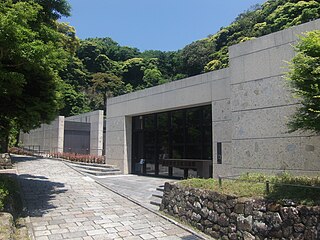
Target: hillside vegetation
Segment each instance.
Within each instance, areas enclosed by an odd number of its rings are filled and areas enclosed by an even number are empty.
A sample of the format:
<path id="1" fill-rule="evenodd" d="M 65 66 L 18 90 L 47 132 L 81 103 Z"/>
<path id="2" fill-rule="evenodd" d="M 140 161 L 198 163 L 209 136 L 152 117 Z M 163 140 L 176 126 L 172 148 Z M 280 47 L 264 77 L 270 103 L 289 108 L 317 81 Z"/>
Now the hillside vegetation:
<path id="1" fill-rule="evenodd" d="M 254 6 L 237 17 L 229 26 L 221 28 L 218 32 L 205 38 L 194 42 L 177 51 L 166 52 L 155 50 L 140 52 L 137 48 L 121 46 L 110 38 L 90 38 L 77 43 L 73 42 L 70 46 L 76 46 L 75 55 L 69 59 L 68 67 L 59 73 L 64 82 L 63 91 L 64 107 L 59 114 L 67 116 L 97 109 L 105 109 L 104 103 L 106 96 L 115 96 L 190 76 L 227 67 L 228 63 L 228 47 L 235 44 L 316 19 L 320 17 L 320 1 L 278 0 L 269 0 L 263 4 Z M 70 33 L 75 34 L 69 29 Z"/>

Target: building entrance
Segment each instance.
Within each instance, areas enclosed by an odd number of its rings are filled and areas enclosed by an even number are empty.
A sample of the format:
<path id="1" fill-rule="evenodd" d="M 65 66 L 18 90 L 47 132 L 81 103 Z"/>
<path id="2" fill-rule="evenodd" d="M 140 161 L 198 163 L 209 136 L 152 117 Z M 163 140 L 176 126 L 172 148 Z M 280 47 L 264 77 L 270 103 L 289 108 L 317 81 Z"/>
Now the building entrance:
<path id="1" fill-rule="evenodd" d="M 133 117 L 132 126 L 133 132 L 132 137 L 132 172 L 139 174 L 184 178 L 189 177 L 195 177 L 203 175 L 203 172 L 207 172 L 206 177 L 212 176 L 212 128 L 211 105 L 178 110 L 139 116 Z"/>

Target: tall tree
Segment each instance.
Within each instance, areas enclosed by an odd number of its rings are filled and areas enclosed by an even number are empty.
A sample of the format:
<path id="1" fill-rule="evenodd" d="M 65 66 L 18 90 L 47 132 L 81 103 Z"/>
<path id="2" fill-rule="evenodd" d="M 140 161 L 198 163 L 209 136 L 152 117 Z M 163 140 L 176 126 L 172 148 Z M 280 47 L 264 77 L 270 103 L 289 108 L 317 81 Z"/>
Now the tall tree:
<path id="1" fill-rule="evenodd" d="M 23 1 L 1 0 L 0 5 L 0 102 L 0 151 L 6 151 L 8 142 L 9 132 L 13 125 L 18 126 L 21 130 L 26 131 L 37 127 L 44 122 L 49 122 L 55 118 L 60 105 L 59 101 L 58 86 L 61 80 L 58 74 L 58 70 L 65 66 L 68 54 L 63 41 L 63 34 L 57 31 L 57 27 L 54 23 L 57 16 L 68 13 L 68 9 L 55 9 L 54 7 L 46 9 L 34 1 Z M 58 2 L 48 0 L 41 3 Z M 49 14 L 44 16 L 45 10 Z"/>
<path id="2" fill-rule="evenodd" d="M 320 133 L 320 30 L 307 33 L 304 37 L 301 37 L 300 41 L 296 46 L 297 55 L 293 59 L 290 65 L 290 70 L 287 76 L 293 88 L 294 93 L 301 99 L 301 106 L 291 120 L 289 124 L 291 131 L 295 131 L 299 129 L 305 130 L 309 130 Z"/>
<path id="3" fill-rule="evenodd" d="M 118 77 L 115 75 L 111 73 L 96 73 L 92 75 L 91 86 L 88 92 L 89 92 L 90 104 L 92 108 L 92 109 L 96 109 L 105 110 L 106 106 L 105 105 L 107 94 L 110 95 L 107 97 L 114 96 L 115 96 L 123 94 L 127 92 L 127 88 L 123 81 Z"/>

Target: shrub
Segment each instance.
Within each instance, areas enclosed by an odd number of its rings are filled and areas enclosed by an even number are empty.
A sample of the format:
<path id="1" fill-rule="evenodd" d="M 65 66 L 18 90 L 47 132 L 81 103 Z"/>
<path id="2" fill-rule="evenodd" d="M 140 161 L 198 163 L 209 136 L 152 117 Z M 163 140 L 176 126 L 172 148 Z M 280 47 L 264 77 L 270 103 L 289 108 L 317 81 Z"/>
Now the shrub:
<path id="1" fill-rule="evenodd" d="M 14 178 L 7 175 L 0 175 L 0 211 L 6 211 L 10 212 L 15 215 L 15 214 L 20 212 L 22 209 L 22 204 L 19 192 L 19 187 L 17 182 Z"/>
<path id="2" fill-rule="evenodd" d="M 104 156 L 90 155 L 85 154 L 69 153 L 52 153 L 49 155 L 56 158 L 60 158 L 69 160 L 75 162 L 91 163 L 104 164 L 105 162 Z"/>

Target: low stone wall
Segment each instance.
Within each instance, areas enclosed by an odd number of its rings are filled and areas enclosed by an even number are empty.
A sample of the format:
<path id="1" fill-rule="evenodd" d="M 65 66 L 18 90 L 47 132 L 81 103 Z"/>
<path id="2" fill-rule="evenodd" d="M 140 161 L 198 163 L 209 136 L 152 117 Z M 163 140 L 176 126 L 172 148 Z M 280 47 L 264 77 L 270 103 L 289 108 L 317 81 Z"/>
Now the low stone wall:
<path id="1" fill-rule="evenodd" d="M 258 240 L 263 239 L 304 239 L 313 240 L 320 239 L 320 206 L 309 207 L 305 206 L 295 206 L 291 203 L 285 206 L 270 202 L 263 199 L 258 199 L 238 198 L 231 196 L 221 194 L 211 191 L 183 187 L 172 183 L 165 183 L 164 194 L 160 208 L 164 212 L 192 225 L 198 229 L 214 238 L 221 239 L 230 239 L 232 240 L 243 239 L 247 240 L 252 239 Z"/>
<path id="2" fill-rule="evenodd" d="M 2 153 L 4 154 L 0 154 L 0 169 L 10 169 L 12 168 L 12 164 L 10 155 L 7 153 Z"/>

